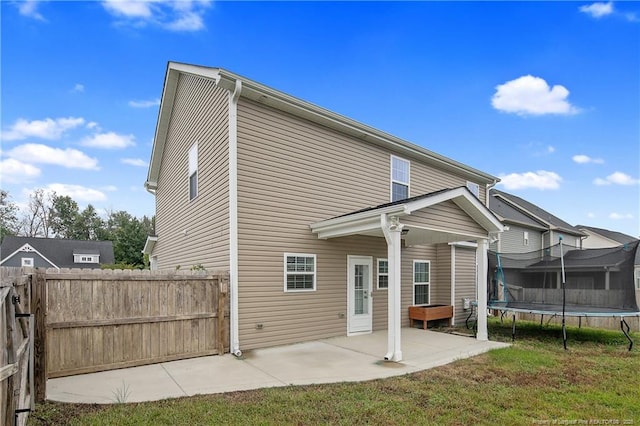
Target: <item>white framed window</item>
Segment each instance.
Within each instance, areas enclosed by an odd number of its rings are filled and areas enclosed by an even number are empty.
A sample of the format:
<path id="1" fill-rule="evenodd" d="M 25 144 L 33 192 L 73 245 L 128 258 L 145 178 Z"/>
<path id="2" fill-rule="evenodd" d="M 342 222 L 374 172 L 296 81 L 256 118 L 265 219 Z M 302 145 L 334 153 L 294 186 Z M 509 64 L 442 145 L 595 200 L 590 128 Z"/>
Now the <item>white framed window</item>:
<path id="1" fill-rule="evenodd" d="M 74 263 L 99 263 L 99 255 L 78 254 L 74 254 Z"/>
<path id="2" fill-rule="evenodd" d="M 285 292 L 316 291 L 316 254 L 284 253 L 284 288 Z"/>
<path id="3" fill-rule="evenodd" d="M 466 186 L 473 195 L 475 195 L 475 197 L 479 199 L 480 197 L 480 189 L 479 184 L 473 182 L 467 181 L 466 184 Z"/>
<path id="4" fill-rule="evenodd" d="M 410 172 L 410 161 L 391 155 L 391 202 L 409 198 Z"/>
<path id="5" fill-rule="evenodd" d="M 196 198 L 198 194 L 198 146 L 197 141 L 191 148 L 188 155 L 189 179 L 188 178 L 189 186 L 189 200 L 192 200 Z"/>
<path id="6" fill-rule="evenodd" d="M 524 231 L 523 234 L 523 244 L 524 246 L 528 246 L 529 244 L 529 235 L 528 231 Z"/>
<path id="7" fill-rule="evenodd" d="M 413 305 L 428 305 L 430 302 L 430 261 L 422 260 L 413 260 Z"/>
<path id="8" fill-rule="evenodd" d="M 389 280 L 388 273 L 388 259 L 377 259 L 377 290 L 384 290 L 388 289 Z"/>
<path id="9" fill-rule="evenodd" d="M 33 267 L 34 265 L 34 258 L 23 258 L 25 257 L 21 258 L 21 266 L 24 267 Z"/>

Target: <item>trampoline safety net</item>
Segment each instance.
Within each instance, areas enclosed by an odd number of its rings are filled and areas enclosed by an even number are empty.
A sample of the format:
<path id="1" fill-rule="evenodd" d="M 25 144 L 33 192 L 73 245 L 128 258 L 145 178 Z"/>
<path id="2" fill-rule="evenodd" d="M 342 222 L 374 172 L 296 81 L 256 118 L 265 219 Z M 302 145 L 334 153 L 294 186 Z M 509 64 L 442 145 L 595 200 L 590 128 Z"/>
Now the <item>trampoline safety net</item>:
<path id="1" fill-rule="evenodd" d="M 590 314 L 614 314 L 618 312 L 638 312 L 638 307 L 634 284 L 634 266 L 638 242 L 612 248 L 598 249 L 578 249 L 566 246 L 562 247 L 565 275 L 566 305 L 568 312 Z M 489 305 L 493 307 L 499 306 L 546 311 L 558 311 L 563 302 L 561 257 L 560 255 L 561 245 L 556 245 L 538 251 L 523 253 L 503 253 L 489 252 L 489 275 L 488 279 Z"/>

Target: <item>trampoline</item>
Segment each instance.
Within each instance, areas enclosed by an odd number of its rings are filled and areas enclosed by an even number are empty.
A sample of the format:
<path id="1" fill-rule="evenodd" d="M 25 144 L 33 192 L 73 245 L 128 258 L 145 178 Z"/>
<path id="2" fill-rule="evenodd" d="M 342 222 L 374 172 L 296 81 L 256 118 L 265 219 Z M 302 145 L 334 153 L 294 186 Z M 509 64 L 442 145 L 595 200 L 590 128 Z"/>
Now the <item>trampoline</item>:
<path id="1" fill-rule="evenodd" d="M 559 244 L 539 251 L 524 253 L 505 253 L 489 252 L 489 287 L 488 308 L 499 311 L 503 320 L 507 313 L 513 313 L 512 339 L 515 339 L 516 323 L 516 313 L 524 313 L 541 315 L 541 326 L 545 316 L 562 317 L 563 344 L 566 350 L 567 345 L 565 321 L 565 317 L 578 317 L 580 322 L 583 317 L 612 317 L 620 320 L 620 328 L 629 342 L 629 351 L 633 346 L 633 341 L 629 334 L 630 328 L 625 319 L 631 317 L 640 317 L 634 284 L 634 265 L 639 262 L 638 241 L 618 247 L 602 249 L 579 249 L 563 247 L 562 238 Z"/>

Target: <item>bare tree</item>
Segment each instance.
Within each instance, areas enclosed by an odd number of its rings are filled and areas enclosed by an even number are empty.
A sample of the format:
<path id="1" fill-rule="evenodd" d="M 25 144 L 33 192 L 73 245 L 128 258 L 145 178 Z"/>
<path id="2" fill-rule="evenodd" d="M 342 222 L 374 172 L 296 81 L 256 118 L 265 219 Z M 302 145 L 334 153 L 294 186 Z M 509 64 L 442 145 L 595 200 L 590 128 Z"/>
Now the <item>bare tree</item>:
<path id="1" fill-rule="evenodd" d="M 20 225 L 20 234 L 24 236 L 33 237 L 51 237 L 51 223 L 50 219 L 52 202 L 56 194 L 52 191 L 48 192 L 42 189 L 36 189 L 29 197 L 29 202 Z"/>

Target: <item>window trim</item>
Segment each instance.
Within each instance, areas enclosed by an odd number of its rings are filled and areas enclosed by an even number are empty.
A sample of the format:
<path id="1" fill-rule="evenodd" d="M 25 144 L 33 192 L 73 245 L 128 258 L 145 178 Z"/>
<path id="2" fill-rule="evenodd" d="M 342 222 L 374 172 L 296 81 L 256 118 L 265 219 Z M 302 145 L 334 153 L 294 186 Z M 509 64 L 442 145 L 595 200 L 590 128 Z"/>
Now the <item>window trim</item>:
<path id="1" fill-rule="evenodd" d="M 189 201 L 193 201 L 198 198 L 199 193 L 198 182 L 198 142 L 196 141 L 191 147 L 188 152 L 188 177 L 187 181 L 188 191 L 188 195 Z M 191 179 L 195 175 L 195 185 L 193 198 L 192 195 Z"/>
<path id="2" fill-rule="evenodd" d="M 405 159 L 401 157 L 391 154 L 390 157 L 390 202 L 399 201 L 393 199 L 393 184 L 397 183 L 401 185 L 406 185 L 407 189 L 407 198 L 410 198 L 411 164 L 410 160 Z M 393 175 L 393 160 L 396 159 L 407 163 L 407 182 L 397 181 L 399 180 L 394 180 Z"/>
<path id="3" fill-rule="evenodd" d="M 414 259 L 412 265 L 412 289 L 413 293 L 412 300 L 412 305 L 417 306 L 426 306 L 431 304 L 431 265 L 430 267 L 431 261 L 429 260 L 420 260 Z M 416 282 L 415 277 L 415 266 L 419 263 L 426 263 L 428 266 L 428 272 L 429 278 L 428 282 Z M 428 302 L 425 304 L 416 304 L 416 298 L 415 300 L 416 292 L 416 285 L 428 285 Z"/>
<path id="4" fill-rule="evenodd" d="M 381 290 L 384 291 L 388 290 L 388 275 L 389 277 L 388 268 L 388 259 L 386 258 L 378 258 L 376 262 L 376 286 L 377 290 Z M 387 287 L 380 287 L 380 277 L 382 276 L 386 276 L 387 278 Z M 380 270 L 380 264 L 382 261 L 387 263 L 387 272 L 385 273 L 381 273 Z"/>
<path id="5" fill-rule="evenodd" d="M 21 259 L 21 266 L 24 267 L 34 267 L 34 259 L 33 257 L 29 258 L 23 257 Z M 31 264 L 26 264 L 25 260 L 26 261 L 27 261 Z"/>
<path id="6" fill-rule="evenodd" d="M 92 254 L 74 254 L 74 263 L 96 264 L 98 264 L 100 255 Z"/>
<path id="7" fill-rule="evenodd" d="M 284 253 L 283 261 L 284 277 L 283 281 L 285 293 L 297 293 L 314 292 L 316 291 L 317 275 L 317 258 L 316 254 L 304 253 Z M 287 271 L 287 257 L 312 257 L 314 260 L 314 272 L 291 272 Z M 289 289 L 287 286 L 287 277 L 290 275 L 313 275 L 313 288 L 309 289 Z"/>

